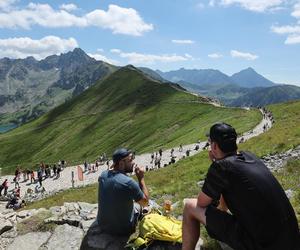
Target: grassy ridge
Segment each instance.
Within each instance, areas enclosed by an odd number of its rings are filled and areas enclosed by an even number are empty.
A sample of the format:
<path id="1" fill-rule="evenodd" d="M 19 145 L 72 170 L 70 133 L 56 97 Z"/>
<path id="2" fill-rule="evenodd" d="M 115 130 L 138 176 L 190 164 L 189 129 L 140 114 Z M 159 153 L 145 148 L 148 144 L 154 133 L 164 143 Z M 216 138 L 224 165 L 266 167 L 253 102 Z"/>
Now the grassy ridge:
<path id="1" fill-rule="evenodd" d="M 260 121 L 261 115 L 255 110 L 247 111 L 239 109 L 220 108 L 204 103 L 199 103 L 199 97 L 177 90 L 169 85 L 153 81 L 135 69 L 126 67 L 119 70 L 104 80 L 99 82 L 76 98 L 60 106 L 38 119 L 21 127 L 0 136 L 0 164 L 3 174 L 12 172 L 17 164 L 30 168 L 42 161 L 53 163 L 63 158 L 72 164 L 86 160 L 93 160 L 103 152 L 110 154 L 117 147 L 122 146 L 134 149 L 137 153 L 148 152 L 163 147 L 172 147 L 181 144 L 192 143 L 199 139 L 204 139 L 204 133 L 209 130 L 210 125 L 218 121 L 225 121 L 234 125 L 240 133 L 251 129 Z"/>
<path id="2" fill-rule="evenodd" d="M 155 172 L 146 172 L 146 182 L 149 187 L 151 195 L 159 204 L 163 198 L 167 194 L 172 201 L 181 201 L 186 197 L 196 197 L 200 189 L 196 182 L 204 179 L 210 163 L 207 156 L 207 152 L 203 152 L 194 156 L 185 159 L 172 165 Z M 287 135 L 281 131 L 283 126 L 289 126 L 285 124 L 293 124 L 293 121 L 299 119 L 300 101 L 275 105 L 269 107 L 274 113 L 276 124 L 268 133 L 270 138 L 263 149 L 267 152 L 274 153 L 277 151 L 276 143 L 285 145 L 284 150 L 288 149 L 289 144 L 286 144 L 286 139 L 293 138 L 299 140 L 298 132 L 298 127 L 295 127 L 289 131 L 289 138 L 280 135 Z M 29 207 L 50 207 L 56 205 L 61 205 L 66 201 L 76 201 L 79 194 L 86 201 L 93 203 L 97 202 L 97 184 L 87 187 L 64 192 L 57 197 L 53 197 L 34 203 Z M 297 212 L 297 216 L 300 217 L 300 207 L 299 166 L 299 161 L 291 161 L 288 167 L 277 173 L 276 176 L 285 189 L 291 188 L 296 191 L 293 206 Z M 260 144 L 264 135 L 259 135 L 240 146 L 244 149 L 249 148 L 256 153 L 259 153 Z M 177 208 L 177 214 L 181 213 L 182 205 Z M 285 114 L 285 120 L 279 118 Z M 253 146 L 257 145 L 257 149 Z M 92 192 L 95 195 L 91 196 Z"/>

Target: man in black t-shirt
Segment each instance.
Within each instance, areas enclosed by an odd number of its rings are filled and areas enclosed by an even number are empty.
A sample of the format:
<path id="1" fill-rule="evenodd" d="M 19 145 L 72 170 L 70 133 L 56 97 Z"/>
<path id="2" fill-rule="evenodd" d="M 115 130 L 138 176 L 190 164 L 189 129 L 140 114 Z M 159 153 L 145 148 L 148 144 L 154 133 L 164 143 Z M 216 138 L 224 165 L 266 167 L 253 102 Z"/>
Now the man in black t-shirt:
<path id="1" fill-rule="evenodd" d="M 294 211 L 284 191 L 278 182 L 262 161 L 252 154 L 247 152 L 238 152 L 236 143 L 237 137 L 235 129 L 229 125 L 224 123 L 219 123 L 212 126 L 210 130 L 209 137 L 211 148 L 209 152 L 209 156 L 212 162 L 207 174 L 202 190 L 199 194 L 197 199 L 186 199 L 185 202 L 183 220 L 183 249 L 186 250 L 194 249 L 200 234 L 199 229 L 201 224 L 205 225 L 208 233 L 211 237 L 223 242 L 237 250 L 300 250 L 300 240 L 298 224 Z"/>

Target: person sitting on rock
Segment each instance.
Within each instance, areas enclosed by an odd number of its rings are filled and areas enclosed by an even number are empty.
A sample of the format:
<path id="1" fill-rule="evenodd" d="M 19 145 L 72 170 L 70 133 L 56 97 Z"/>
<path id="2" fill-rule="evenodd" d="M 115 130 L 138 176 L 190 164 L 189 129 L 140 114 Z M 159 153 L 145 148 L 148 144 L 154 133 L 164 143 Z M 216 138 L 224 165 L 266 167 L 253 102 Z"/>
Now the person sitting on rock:
<path id="1" fill-rule="evenodd" d="M 209 152 L 209 157 L 212 162 L 208 171 L 202 190 L 199 194 L 197 199 L 185 199 L 183 218 L 183 250 L 189 250 L 194 249 L 199 237 L 199 233 L 200 223 L 205 226 L 209 235 L 213 238 L 225 243 L 234 249 L 241 250 L 279 250 L 286 249 L 293 250 L 300 249 L 299 229 L 295 213 L 284 191 L 276 179 L 262 161 L 252 154 L 248 152 L 238 152 L 236 143 L 237 133 L 233 127 L 225 123 L 220 123 L 213 125 L 210 129 L 209 138 L 211 145 L 211 149 Z M 219 201 L 218 208 L 216 206 Z"/>
<path id="2" fill-rule="evenodd" d="M 19 198 L 13 206 L 13 210 L 17 210 L 26 206 L 26 204 L 25 200 L 20 199 Z"/>
<path id="3" fill-rule="evenodd" d="M 141 206 L 144 207 L 148 205 L 149 195 L 144 179 L 144 170 L 134 164 L 131 152 L 124 148 L 119 148 L 113 154 L 113 164 L 109 170 L 103 171 L 99 179 L 99 191 L 98 196 L 99 208 L 97 218 L 99 224 L 102 231 L 115 235 L 124 235 L 129 236 L 134 231 L 136 223 L 141 211 Z M 128 173 L 132 173 L 134 171 L 138 180 L 138 183 L 131 178 L 127 176 Z"/>

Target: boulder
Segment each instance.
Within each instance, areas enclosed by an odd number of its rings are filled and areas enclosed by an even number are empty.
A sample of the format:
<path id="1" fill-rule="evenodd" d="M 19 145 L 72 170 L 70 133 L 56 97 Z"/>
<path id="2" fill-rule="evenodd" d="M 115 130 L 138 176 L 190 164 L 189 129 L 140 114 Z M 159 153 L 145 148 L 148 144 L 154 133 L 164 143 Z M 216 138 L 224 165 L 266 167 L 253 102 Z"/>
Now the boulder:
<path id="1" fill-rule="evenodd" d="M 58 226 L 48 241 L 48 242 L 45 247 L 45 249 L 52 250 L 62 249 L 67 250 L 79 249 L 83 236 L 83 232 L 80 228 L 71 226 L 67 224 L 63 224 L 65 225 Z"/>
<path id="2" fill-rule="evenodd" d="M 80 249 L 83 250 L 117 250 L 124 249 L 125 246 L 128 239 L 128 237 L 121 237 L 115 236 L 108 234 L 102 232 L 101 228 L 95 220 L 88 230 L 81 244 Z"/>
<path id="3" fill-rule="evenodd" d="M 54 206 L 56 207 L 52 207 L 49 209 L 53 216 L 60 216 L 66 213 L 66 208 L 63 206 Z"/>
<path id="4" fill-rule="evenodd" d="M 80 208 L 81 211 L 84 211 L 88 213 L 92 212 L 93 210 L 97 210 L 98 208 L 98 204 L 91 204 L 84 202 L 78 202 L 78 204 Z"/>
<path id="5" fill-rule="evenodd" d="M 13 228 L 13 227 L 12 223 L 8 220 L 2 219 L 0 219 L 0 235 L 5 232 L 8 231 Z"/>
<path id="6" fill-rule="evenodd" d="M 81 217 L 76 215 L 66 216 L 66 215 L 62 217 L 64 218 L 62 218 L 64 223 L 66 223 L 72 226 L 79 227 L 81 224 Z"/>
<path id="7" fill-rule="evenodd" d="M 27 233 L 27 234 L 16 237 L 12 244 L 9 245 L 7 249 L 8 250 L 24 249 L 37 250 L 45 243 L 46 243 L 49 238 L 51 234 L 50 232 L 30 232 L 32 233 Z"/>

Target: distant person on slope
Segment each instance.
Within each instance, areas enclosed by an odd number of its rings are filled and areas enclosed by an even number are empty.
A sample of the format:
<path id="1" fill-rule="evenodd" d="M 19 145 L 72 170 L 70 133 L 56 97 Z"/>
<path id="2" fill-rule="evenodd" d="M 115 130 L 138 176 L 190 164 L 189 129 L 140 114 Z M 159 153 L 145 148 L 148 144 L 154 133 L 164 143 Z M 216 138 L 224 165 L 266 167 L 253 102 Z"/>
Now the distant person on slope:
<path id="1" fill-rule="evenodd" d="M 134 170 L 134 165 L 131 152 L 126 149 L 122 148 L 116 150 L 113 155 L 113 164 L 110 169 L 103 172 L 99 178 L 99 192 L 98 196 L 99 204 L 97 219 L 102 230 L 105 232 L 116 235 L 129 235 L 134 231 L 136 223 L 141 211 L 141 206 L 148 206 L 149 194 L 144 179 L 144 171 L 140 168 L 136 166 Z M 127 176 L 127 173 L 131 173 L 134 171 L 138 180 L 138 183 L 131 178 Z"/>
<path id="2" fill-rule="evenodd" d="M 214 125 L 210 128 L 209 139 L 211 146 L 211 151 L 209 151 L 209 157 L 212 162 L 208 171 L 202 190 L 199 194 L 197 199 L 186 199 L 185 202 L 183 218 L 183 249 L 186 250 L 194 249 L 200 234 L 199 229 L 200 223 L 205 226 L 209 235 L 214 238 L 225 243 L 234 249 L 239 250 L 280 250 L 284 249 L 295 250 L 300 249 L 299 229 L 294 211 L 284 191 L 276 179 L 262 161 L 252 154 L 248 152 L 238 152 L 236 143 L 237 135 L 235 129 L 229 125 L 224 123 L 219 123 Z M 218 207 L 215 206 L 219 203 Z"/>

